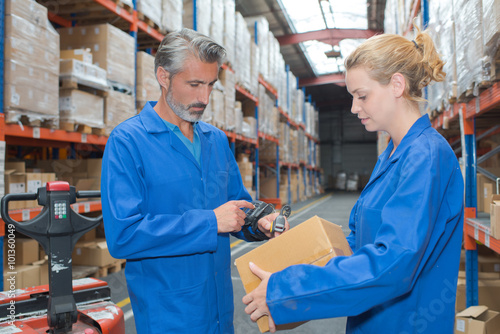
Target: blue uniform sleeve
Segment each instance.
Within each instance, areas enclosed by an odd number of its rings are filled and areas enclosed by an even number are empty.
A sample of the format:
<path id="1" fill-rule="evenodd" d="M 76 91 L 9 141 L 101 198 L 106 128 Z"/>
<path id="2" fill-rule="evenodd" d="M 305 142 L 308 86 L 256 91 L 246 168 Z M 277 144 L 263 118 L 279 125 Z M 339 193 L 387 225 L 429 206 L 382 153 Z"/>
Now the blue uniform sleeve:
<path id="1" fill-rule="evenodd" d="M 140 152 L 140 148 L 125 136 L 112 134 L 108 140 L 103 157 L 101 183 L 102 207 L 105 230 L 110 253 L 114 258 L 135 259 L 163 256 L 176 256 L 215 251 L 217 247 L 217 224 L 214 212 L 210 210 L 189 210 L 181 214 L 151 214 L 145 210 L 144 202 L 148 194 L 142 174 L 142 163 L 135 152 Z"/>
<path id="2" fill-rule="evenodd" d="M 349 245 L 353 253 L 356 251 L 356 235 L 355 222 L 355 218 L 354 220 L 356 209 L 357 211 L 358 202 L 356 202 L 356 203 L 351 211 L 349 221 L 349 227 L 351 231 L 349 235 L 346 239 L 347 239 Z"/>
<path id="3" fill-rule="evenodd" d="M 267 288 L 267 302 L 272 316 L 277 324 L 333 317 L 358 315 L 376 306 L 394 299 L 410 291 L 440 237 L 444 234 L 445 227 L 448 222 L 456 222 L 460 219 L 463 208 L 463 182 L 458 164 L 445 161 L 446 157 L 439 157 L 441 152 L 432 152 L 428 144 L 420 144 L 424 147 L 411 151 L 401 162 L 400 177 L 386 186 L 395 188 L 393 194 L 384 205 L 378 208 L 363 208 L 358 205 L 354 210 L 366 210 L 358 214 L 378 228 L 373 242 L 360 247 L 351 257 L 337 257 L 330 260 L 324 268 L 312 265 L 296 265 L 271 275 Z M 355 233 L 350 239 L 351 246 L 356 236 Z"/>

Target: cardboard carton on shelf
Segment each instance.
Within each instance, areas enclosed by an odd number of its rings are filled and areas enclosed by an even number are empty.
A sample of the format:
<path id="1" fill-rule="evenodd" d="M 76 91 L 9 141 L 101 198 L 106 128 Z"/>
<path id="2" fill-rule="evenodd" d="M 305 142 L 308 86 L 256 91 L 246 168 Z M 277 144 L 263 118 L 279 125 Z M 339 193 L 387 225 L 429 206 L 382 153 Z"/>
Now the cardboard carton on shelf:
<path id="1" fill-rule="evenodd" d="M 481 305 L 477 306 L 472 306 L 457 314 L 456 315 L 454 333 L 457 334 L 483 334 L 498 333 L 500 328 L 500 313 L 489 309 L 487 306 Z"/>
<path id="2" fill-rule="evenodd" d="M 97 266 L 101 267 L 109 265 L 117 261 L 117 259 L 113 258 L 110 254 L 107 245 L 106 240 L 101 238 L 96 239 L 96 240 L 88 242 L 78 242 L 73 252 L 72 259 L 73 265 L 78 265 Z"/>
<path id="3" fill-rule="evenodd" d="M 83 62 L 86 63 L 92 64 L 92 54 L 91 49 L 87 48 L 81 48 L 79 49 L 75 49 L 61 50 L 60 53 L 60 58 L 63 59 L 75 59 Z"/>
<path id="4" fill-rule="evenodd" d="M 500 195 L 492 195 L 490 205 L 490 226 L 491 236 L 496 239 L 500 239 Z"/>
<path id="5" fill-rule="evenodd" d="M 316 215 L 297 226 L 291 229 L 282 235 L 263 244 L 257 248 L 236 259 L 235 263 L 241 278 L 246 292 L 248 293 L 254 290 L 260 283 L 260 279 L 251 272 L 249 268 L 249 263 L 253 262 L 261 268 L 272 273 L 282 270 L 289 266 L 297 264 L 311 264 L 320 266 L 324 266 L 331 258 L 338 256 L 350 256 L 352 252 L 341 227 L 325 220 Z M 257 321 L 260 331 L 264 332 L 269 330 L 268 325 L 268 319 L 266 315 Z M 293 328 L 301 324 L 299 323 L 282 326 L 277 327 L 281 329 L 288 328 Z M 273 257 L 268 255 L 273 253 Z"/>
<path id="6" fill-rule="evenodd" d="M 40 283 L 40 267 L 36 265 L 16 265 L 14 272 L 4 267 L 4 272 L 3 276 L 4 280 L 4 290 L 8 290 L 21 289 L 29 287 L 38 286 Z"/>

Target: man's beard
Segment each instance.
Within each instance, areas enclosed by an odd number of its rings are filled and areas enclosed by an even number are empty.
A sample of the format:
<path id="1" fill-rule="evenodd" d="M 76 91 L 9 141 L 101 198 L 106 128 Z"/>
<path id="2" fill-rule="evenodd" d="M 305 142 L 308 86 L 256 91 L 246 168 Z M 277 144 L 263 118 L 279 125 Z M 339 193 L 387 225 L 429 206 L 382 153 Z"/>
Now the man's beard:
<path id="1" fill-rule="evenodd" d="M 202 103 L 197 103 L 191 104 L 187 106 L 180 103 L 174 100 L 171 88 L 169 87 L 166 97 L 166 101 L 169 106 L 174 112 L 177 116 L 185 121 L 192 122 L 196 122 L 200 120 L 205 110 L 206 105 Z M 191 111 L 188 109 L 193 108 L 204 108 L 200 111 Z"/>

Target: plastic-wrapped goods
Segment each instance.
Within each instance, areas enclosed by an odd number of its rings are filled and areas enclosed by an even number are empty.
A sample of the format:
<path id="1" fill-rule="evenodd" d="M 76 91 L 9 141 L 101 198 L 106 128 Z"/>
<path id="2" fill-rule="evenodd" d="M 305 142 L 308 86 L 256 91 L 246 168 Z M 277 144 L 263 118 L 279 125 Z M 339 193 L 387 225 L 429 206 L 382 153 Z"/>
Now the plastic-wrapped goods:
<path id="1" fill-rule="evenodd" d="M 154 71 L 154 61 L 155 57 L 145 52 L 141 51 L 137 53 L 137 59 L 136 66 L 137 64 L 136 76 L 136 99 L 138 104 L 138 108 L 142 109 L 147 101 L 157 101 L 161 94 L 160 87 L 156 78 Z"/>
<path id="2" fill-rule="evenodd" d="M 278 74 L 279 78 L 278 87 L 278 104 L 281 109 L 287 114 L 288 114 L 287 96 L 287 86 L 288 88 L 287 81 L 287 73 L 286 69 L 285 62 L 282 55 L 280 54 L 279 62 L 278 67 Z"/>
<path id="3" fill-rule="evenodd" d="M 260 163 L 264 163 L 271 164 L 276 163 L 277 157 L 277 144 L 274 142 L 265 140 L 260 138 L 259 141 L 259 161 Z"/>
<path id="4" fill-rule="evenodd" d="M 75 89 L 61 89 L 59 95 L 59 103 L 60 123 L 66 123 L 84 125 L 95 128 L 104 128 L 104 102 L 103 97 Z"/>
<path id="5" fill-rule="evenodd" d="M 295 121 L 297 118 L 297 95 L 296 97 L 297 91 L 297 80 L 293 73 L 290 70 L 288 73 L 288 90 L 287 94 L 289 111 L 290 117 Z"/>
<path id="6" fill-rule="evenodd" d="M 213 123 L 216 126 L 221 129 L 226 129 L 226 117 L 224 105 L 224 94 L 222 91 L 214 89 L 210 96 L 210 102 L 212 110 L 214 116 Z M 229 120 L 234 124 L 234 114 L 233 116 L 233 120 Z"/>
<path id="7" fill-rule="evenodd" d="M 253 139 L 257 139 L 257 123 L 255 117 L 244 117 L 243 120 L 243 125 L 242 130 L 243 136 Z"/>
<path id="8" fill-rule="evenodd" d="M 109 82 L 115 86 L 133 91 L 135 80 L 135 50 L 136 48 L 134 38 L 125 32 L 109 24 L 101 24 L 89 26 L 79 26 L 68 28 L 62 28 L 58 29 L 61 40 L 61 49 L 90 48 L 93 54 L 94 64 L 106 70 Z"/>
<path id="9" fill-rule="evenodd" d="M 299 161 L 302 162 L 306 162 L 307 160 L 306 152 L 305 137 L 304 129 L 300 128 L 298 130 L 298 151 Z"/>
<path id="10" fill-rule="evenodd" d="M 240 101 L 234 101 L 234 106 L 235 122 L 235 126 L 234 133 L 242 135 L 243 133 L 243 116 L 242 105 Z"/>
<path id="11" fill-rule="evenodd" d="M 279 151 L 280 155 L 280 161 L 287 163 L 291 162 L 290 161 L 290 127 L 285 123 L 280 123 L 280 130 L 279 139 L 280 147 Z"/>
<path id="12" fill-rule="evenodd" d="M 290 159 L 291 157 L 291 163 L 298 164 L 299 162 L 298 149 L 299 151 L 298 131 L 295 129 L 291 128 L 290 131 L 290 146 L 291 154 Z"/>
<path id="13" fill-rule="evenodd" d="M 450 101 L 454 101 L 457 97 L 457 79 L 456 56 L 455 33 L 455 22 L 453 18 L 453 0 L 430 1 L 430 14 L 429 31 L 435 42 L 437 49 L 445 63 L 443 69 L 446 74 L 445 81 L 433 84 L 428 87 L 428 94 L 429 108 L 432 112 L 434 110 L 441 111 L 449 105 Z"/>
<path id="14" fill-rule="evenodd" d="M 182 21 L 184 27 L 189 28 L 195 30 L 204 35 L 210 36 L 210 28 L 212 16 L 211 12 L 211 0 L 183 0 L 183 17 Z M 195 23 L 194 13 L 196 10 L 196 21 Z"/>
<path id="15" fill-rule="evenodd" d="M 296 93 L 297 105 L 297 112 L 298 110 L 296 122 L 299 123 L 304 123 L 304 117 L 303 117 L 305 110 L 305 95 L 303 90 L 301 89 L 297 89 Z"/>
<path id="16" fill-rule="evenodd" d="M 225 128 L 232 131 L 235 129 L 236 125 L 235 111 L 234 104 L 235 106 L 236 92 L 235 87 L 236 81 L 234 72 L 230 70 L 222 70 L 219 76 L 219 80 L 224 90 L 224 102 L 225 124 Z"/>
<path id="17" fill-rule="evenodd" d="M 250 58 L 250 69 L 249 88 L 251 93 L 255 95 L 256 94 L 258 90 L 259 80 L 259 71 L 260 57 L 259 48 L 252 40 L 250 43 L 251 47 L 250 49 L 251 53 Z"/>
<path id="18" fill-rule="evenodd" d="M 161 27 L 169 32 L 176 31 L 182 29 L 183 23 L 182 18 L 183 20 L 183 0 L 162 0 L 162 23 Z"/>
<path id="19" fill-rule="evenodd" d="M 214 117 L 211 103 L 208 103 L 208 104 L 205 109 L 201 118 L 201 121 L 214 125 Z"/>
<path id="20" fill-rule="evenodd" d="M 110 91 L 105 99 L 104 108 L 105 130 L 106 135 L 110 134 L 114 127 L 131 117 L 137 114 L 134 97 L 117 91 Z"/>
<path id="21" fill-rule="evenodd" d="M 496 67 L 497 67 L 495 59 L 496 54 L 500 46 L 500 2 L 493 0 L 483 0 L 482 4 L 484 43 L 485 60 L 484 64 L 486 72 L 490 74 L 490 80 L 494 81 L 496 78 Z"/>
<path id="22" fill-rule="evenodd" d="M 235 31 L 235 0 L 224 0 L 224 9 L 223 32 L 223 45 L 226 50 L 226 61 L 233 65 L 234 65 Z"/>
<path id="23" fill-rule="evenodd" d="M 257 34 L 257 44 L 259 47 L 260 59 L 259 72 L 265 80 L 269 80 L 268 66 L 269 56 L 268 43 L 269 28 L 269 24 L 267 20 L 264 16 L 257 16 L 253 17 L 249 17 L 245 18 L 248 28 L 251 33 L 252 38 L 254 38 L 256 32 Z"/>
<path id="24" fill-rule="evenodd" d="M 244 19 L 240 12 L 236 12 L 235 17 L 236 17 L 235 54 L 235 61 L 234 68 L 236 75 L 236 79 L 237 83 L 248 89 L 250 88 L 250 46 L 251 36 L 248 30 Z"/>
<path id="25" fill-rule="evenodd" d="M 211 14 L 210 37 L 216 42 L 221 45 L 223 44 L 224 23 L 221 17 L 224 12 L 224 0 L 211 0 L 211 6 L 212 4 Z"/>
<path id="26" fill-rule="evenodd" d="M 60 78 L 63 82 L 64 87 L 64 80 L 68 80 L 80 84 L 101 90 L 108 90 L 107 75 L 105 70 L 95 65 L 75 59 L 60 59 Z"/>
<path id="27" fill-rule="evenodd" d="M 387 33 L 394 34 L 398 34 L 397 19 L 397 0 L 387 0 L 386 3 L 384 18 L 384 32 Z"/>
<path id="28" fill-rule="evenodd" d="M 159 27 L 162 27 L 162 0 L 136 0 L 137 7 L 137 11 L 146 17 L 154 23 Z"/>
<path id="29" fill-rule="evenodd" d="M 479 86 L 484 79 L 482 74 L 483 42 L 481 6 L 481 0 L 455 0 L 453 5 L 454 7 L 454 13 L 457 35 L 456 33 L 457 81 L 457 90 L 458 96 L 472 94 L 477 96 L 479 92 Z"/>
<path id="30" fill-rule="evenodd" d="M 4 105 L 6 122 L 17 122 L 24 116 L 28 117 L 29 121 L 48 121 L 53 128 L 58 126 L 59 113 L 58 108 L 59 78 L 59 36 L 48 21 L 47 16 L 47 9 L 43 6 L 29 0 L 20 0 L 16 1 L 5 1 L 5 18 L 4 26 L 5 30 L 4 53 Z"/>

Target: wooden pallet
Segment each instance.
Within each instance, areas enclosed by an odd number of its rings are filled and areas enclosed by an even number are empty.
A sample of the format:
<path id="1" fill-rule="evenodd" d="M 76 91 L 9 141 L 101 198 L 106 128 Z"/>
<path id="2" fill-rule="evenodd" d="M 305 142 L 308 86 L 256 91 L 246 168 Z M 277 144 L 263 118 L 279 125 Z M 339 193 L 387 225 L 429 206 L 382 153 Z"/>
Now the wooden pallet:
<path id="1" fill-rule="evenodd" d="M 99 267 L 97 266 L 81 266 L 75 265 L 77 266 L 72 266 L 72 278 L 75 279 L 88 277 L 92 277 L 97 278 L 98 270 L 99 272 Z"/>
<path id="2" fill-rule="evenodd" d="M 36 114 L 28 111 L 16 110 L 11 110 L 7 109 L 5 113 L 5 123 L 10 124 L 20 124 L 29 126 L 34 127 L 40 127 L 52 129 L 59 129 L 59 117 L 52 115 L 46 115 Z"/>
<path id="3" fill-rule="evenodd" d="M 82 81 L 79 78 L 72 76 L 68 77 L 64 77 L 60 78 L 60 83 L 59 85 L 60 89 L 76 89 L 94 94 L 99 96 L 104 97 L 108 96 L 109 87 L 105 87 L 101 85 L 93 85 L 90 83 Z"/>
<path id="4" fill-rule="evenodd" d="M 137 11 L 138 18 L 141 22 L 142 21 L 152 28 L 158 31 L 163 34 L 167 33 L 165 32 L 167 31 L 163 29 L 156 23 L 148 17 L 141 12 Z"/>
<path id="5" fill-rule="evenodd" d="M 100 267 L 99 268 L 98 273 L 98 277 L 104 277 L 109 275 L 109 274 L 117 272 L 124 269 L 126 264 L 126 260 L 122 259 L 120 259 L 113 263 L 106 266 Z"/>
<path id="6" fill-rule="evenodd" d="M 105 130 L 101 128 L 95 128 L 87 125 L 74 122 L 66 122 L 60 121 L 59 129 L 67 131 L 70 132 L 77 132 L 85 134 L 94 134 L 103 135 Z"/>
<path id="7" fill-rule="evenodd" d="M 132 14 L 134 10 L 130 5 L 124 3 L 120 0 L 110 0 L 113 2 L 119 7 L 124 9 L 125 10 L 129 13 Z"/>

